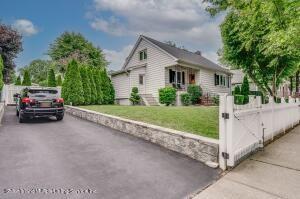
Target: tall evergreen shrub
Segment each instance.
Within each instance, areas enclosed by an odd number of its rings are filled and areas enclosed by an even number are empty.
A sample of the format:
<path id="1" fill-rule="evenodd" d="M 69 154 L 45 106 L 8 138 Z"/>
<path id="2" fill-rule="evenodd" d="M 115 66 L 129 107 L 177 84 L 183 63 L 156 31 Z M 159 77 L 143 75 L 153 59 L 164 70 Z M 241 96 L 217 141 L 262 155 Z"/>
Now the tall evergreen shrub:
<path id="1" fill-rule="evenodd" d="M 21 84 L 21 79 L 20 75 L 16 78 L 15 85 L 21 85 L 22 83 Z"/>
<path id="2" fill-rule="evenodd" d="M 61 75 L 58 75 L 57 78 L 56 83 L 57 81 L 57 86 L 62 86 L 62 79 Z"/>
<path id="3" fill-rule="evenodd" d="M 84 102 L 84 95 L 81 79 L 80 73 L 79 69 L 78 64 L 75 60 L 71 60 L 73 61 L 69 62 L 66 74 L 65 79 L 63 83 L 62 90 L 62 96 L 67 104 L 78 105 L 82 105 Z"/>
<path id="4" fill-rule="evenodd" d="M 50 87 L 56 87 L 56 83 L 54 70 L 52 68 L 48 71 L 47 86 Z"/>
<path id="5" fill-rule="evenodd" d="M 2 90 L 4 84 L 3 79 L 3 74 L 4 66 L 1 54 L 0 57 L 0 90 Z"/>
<path id="6" fill-rule="evenodd" d="M 30 75 L 28 70 L 25 70 L 22 84 L 24 86 L 31 86 L 31 80 Z"/>
<path id="7" fill-rule="evenodd" d="M 81 79 L 83 88 L 84 96 L 84 104 L 87 105 L 91 103 L 91 89 L 90 80 L 88 76 L 87 67 L 85 66 L 81 66 L 80 69 Z"/>

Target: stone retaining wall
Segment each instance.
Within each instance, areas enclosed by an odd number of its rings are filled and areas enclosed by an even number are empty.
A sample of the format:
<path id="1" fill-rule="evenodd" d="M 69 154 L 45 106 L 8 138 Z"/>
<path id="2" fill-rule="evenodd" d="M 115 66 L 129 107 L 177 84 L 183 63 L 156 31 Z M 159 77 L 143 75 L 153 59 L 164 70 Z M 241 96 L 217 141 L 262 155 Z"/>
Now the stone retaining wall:
<path id="1" fill-rule="evenodd" d="M 71 115 L 106 126 L 107 126 L 125 133 L 127 133 L 151 142 L 157 144 L 173 151 L 175 151 L 207 164 L 218 163 L 218 151 L 219 145 L 217 140 L 183 132 L 162 127 L 145 123 L 122 118 L 115 116 L 105 114 L 76 107 L 70 106 L 65 106 L 66 112 Z"/>

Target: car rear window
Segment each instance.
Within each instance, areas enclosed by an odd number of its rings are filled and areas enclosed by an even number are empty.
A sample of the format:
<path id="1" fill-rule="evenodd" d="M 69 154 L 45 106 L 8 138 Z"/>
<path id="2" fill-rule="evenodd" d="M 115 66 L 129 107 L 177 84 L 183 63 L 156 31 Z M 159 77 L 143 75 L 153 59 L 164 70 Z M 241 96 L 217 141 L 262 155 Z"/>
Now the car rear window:
<path id="1" fill-rule="evenodd" d="M 32 94 L 36 94 L 40 93 L 47 94 L 56 94 L 59 92 L 56 90 L 29 90 L 28 92 Z"/>

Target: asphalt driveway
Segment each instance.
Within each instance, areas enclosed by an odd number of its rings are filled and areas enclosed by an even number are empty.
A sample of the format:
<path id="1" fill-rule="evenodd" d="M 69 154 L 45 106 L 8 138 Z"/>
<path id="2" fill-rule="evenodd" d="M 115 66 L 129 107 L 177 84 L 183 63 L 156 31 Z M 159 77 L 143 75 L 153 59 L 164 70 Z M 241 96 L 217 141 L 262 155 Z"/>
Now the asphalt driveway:
<path id="1" fill-rule="evenodd" d="M 163 199 L 169 199 L 183 198 L 213 182 L 219 176 L 219 170 L 212 169 L 200 163 L 182 155 L 165 149 L 148 142 L 106 127 L 97 125 L 68 115 L 61 122 L 45 119 L 37 119 L 23 124 L 19 124 L 15 115 L 14 107 L 7 107 L 0 130 L 0 198 L 70 198 L 117 199 L 121 198 L 132 199 L 154 198 Z"/>

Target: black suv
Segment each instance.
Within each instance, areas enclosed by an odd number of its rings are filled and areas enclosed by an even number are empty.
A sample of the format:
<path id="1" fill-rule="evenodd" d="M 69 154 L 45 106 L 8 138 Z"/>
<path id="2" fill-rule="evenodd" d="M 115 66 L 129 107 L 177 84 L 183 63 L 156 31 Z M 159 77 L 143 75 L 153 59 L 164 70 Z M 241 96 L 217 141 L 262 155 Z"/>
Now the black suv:
<path id="1" fill-rule="evenodd" d="M 64 116 L 64 100 L 58 97 L 58 92 L 56 89 L 36 88 L 24 88 L 20 94 L 15 94 L 14 96 L 16 99 L 16 114 L 19 119 L 20 124 L 27 118 L 42 117 L 46 117 L 55 116 L 58 121 L 62 120 Z"/>

